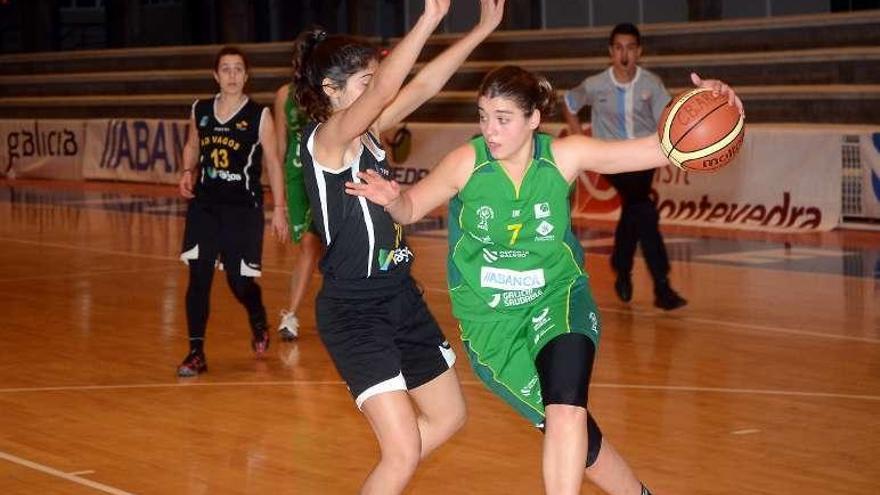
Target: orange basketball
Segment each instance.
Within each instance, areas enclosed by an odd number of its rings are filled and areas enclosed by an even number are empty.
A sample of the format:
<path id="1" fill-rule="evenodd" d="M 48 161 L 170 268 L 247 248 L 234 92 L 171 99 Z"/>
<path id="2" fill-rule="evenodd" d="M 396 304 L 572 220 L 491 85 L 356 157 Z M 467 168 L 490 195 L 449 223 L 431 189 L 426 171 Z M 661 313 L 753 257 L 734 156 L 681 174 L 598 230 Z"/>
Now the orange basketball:
<path id="1" fill-rule="evenodd" d="M 727 97 L 721 95 L 713 96 L 711 89 L 697 88 L 673 98 L 664 110 L 658 124 L 658 132 L 662 149 L 670 161 L 682 170 L 699 172 L 716 170 L 731 163 L 742 146 L 744 135 L 744 119 L 736 107 L 728 104 Z"/>

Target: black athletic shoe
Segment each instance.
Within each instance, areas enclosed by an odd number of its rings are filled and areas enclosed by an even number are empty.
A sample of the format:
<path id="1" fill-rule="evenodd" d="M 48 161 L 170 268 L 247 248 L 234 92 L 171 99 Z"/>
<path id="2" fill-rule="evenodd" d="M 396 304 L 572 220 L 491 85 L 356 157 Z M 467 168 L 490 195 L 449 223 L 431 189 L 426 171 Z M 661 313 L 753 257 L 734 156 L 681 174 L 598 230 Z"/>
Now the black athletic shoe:
<path id="1" fill-rule="evenodd" d="M 687 301 L 683 298 L 667 284 L 662 284 L 655 288 L 655 298 L 654 305 L 659 308 L 668 311 L 677 309 L 686 305 Z"/>
<path id="2" fill-rule="evenodd" d="M 631 278 L 629 274 L 624 275 L 619 273 L 615 282 L 615 291 L 620 300 L 624 302 L 629 302 L 632 298 L 632 292 L 633 290 Z"/>
<path id="3" fill-rule="evenodd" d="M 177 368 L 177 373 L 179 377 L 193 377 L 208 370 L 204 353 L 199 351 L 191 351 Z"/>
<path id="4" fill-rule="evenodd" d="M 256 357 L 260 358 L 267 352 L 270 343 L 269 338 L 269 331 L 263 330 L 258 336 L 254 336 L 251 343 L 252 349 Z"/>

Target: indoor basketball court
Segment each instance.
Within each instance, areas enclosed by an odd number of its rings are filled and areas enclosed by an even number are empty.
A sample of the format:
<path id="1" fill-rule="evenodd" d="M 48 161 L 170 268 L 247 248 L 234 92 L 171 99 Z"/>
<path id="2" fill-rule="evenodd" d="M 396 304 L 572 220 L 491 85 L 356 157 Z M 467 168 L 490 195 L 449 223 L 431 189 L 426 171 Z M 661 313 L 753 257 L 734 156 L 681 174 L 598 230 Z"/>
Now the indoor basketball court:
<path id="1" fill-rule="evenodd" d="M 253 359 L 245 318 L 224 284 L 214 288 L 207 346 L 211 370 L 195 379 L 178 379 L 173 371 L 186 346 L 183 301 L 187 272 L 178 259 L 184 204 L 162 187 L 6 181 L 2 192 L 2 296 L 4 313 L 0 465 L 5 493 L 354 493 L 377 455 L 374 441 L 315 333 L 312 302 L 317 283 L 310 287 L 301 336 L 294 344 L 274 340 L 266 359 Z M 602 311 L 603 335 L 590 404 L 604 431 L 658 493 L 873 493 L 877 488 L 880 397 L 880 308 L 878 304 L 879 234 L 849 231 L 803 236 L 741 235 L 679 228 L 667 234 L 675 278 L 690 304 L 670 314 L 652 307 L 644 266 L 636 263 L 634 301 L 626 306 L 614 297 L 608 258 L 612 226 L 599 224 L 578 231 L 587 250 L 593 290 Z M 477 383 L 462 353 L 445 288 L 446 232 L 429 223 L 410 237 L 416 254 L 415 275 L 459 358 L 456 366 L 470 410 L 467 425 L 420 468 L 409 492 L 421 494 L 476 493 L 487 494 L 540 493 L 540 434 Z M 291 249 L 267 241 L 262 282 L 267 308 L 279 308 L 286 296 Z"/>
<path id="2" fill-rule="evenodd" d="M 0 23 L 0 302 L 0 494 L 356 494 L 381 454 L 372 428 L 358 408 L 317 333 L 315 301 L 323 279 L 316 270 L 299 309 L 299 337 L 289 342 L 278 337 L 279 312 L 287 307 L 297 250 L 269 235 L 274 203 L 267 188 L 260 285 L 271 339 L 267 353 L 256 358 L 247 315 L 218 270 L 214 276 L 205 346 L 209 369 L 192 377 L 177 376 L 188 342 L 186 293 L 191 278 L 180 256 L 188 205 L 178 190 L 193 98 L 208 98 L 218 89 L 207 67 L 230 35 L 252 59 L 248 92 L 254 102 L 271 106 L 276 88 L 289 82 L 291 39 L 283 23 L 302 28 L 298 2 L 226 2 L 146 1 L 115 11 L 112 1 L 59 0 L 59 22 L 30 4 L 0 0 L 0 11 L 22 21 Z M 827 494 L 872 495 L 880 492 L 880 106 L 880 9 L 840 13 L 840 2 L 759 2 L 768 10 L 755 13 L 743 3 L 714 2 L 718 16 L 695 15 L 692 3 L 635 1 L 631 12 L 645 35 L 644 65 L 663 77 L 672 95 L 687 94 L 666 110 L 686 115 L 688 103 L 715 127 L 710 138 L 692 133 L 691 121 L 659 126 L 662 150 L 676 165 L 658 169 L 651 188 L 671 266 L 669 278 L 688 304 L 665 311 L 657 304 L 643 253 L 635 255 L 630 303 L 621 301 L 610 262 L 622 201 L 609 182 L 592 172 L 579 175 L 571 188 L 572 232 L 586 253 L 586 269 L 601 318 L 601 338 L 590 384 L 589 407 L 607 437 L 654 495 Z M 382 138 L 395 179 L 406 188 L 421 181 L 441 156 L 479 132 L 473 98 L 483 76 L 504 61 L 547 76 L 560 93 L 608 66 L 608 31 L 622 2 L 507 2 L 515 12 L 479 47 L 436 96 Z M 464 427 L 420 464 L 405 493 L 416 495 L 521 495 L 542 493 L 542 433 L 486 388 L 472 371 L 452 309 L 446 280 L 450 220 L 442 207 L 405 230 L 414 256 L 413 275 L 453 350 L 469 416 Z M 341 31 L 373 21 L 408 26 L 421 2 L 389 0 L 398 19 L 384 11 L 315 10 L 308 17 Z M 461 9 L 428 41 L 416 69 L 457 39 L 479 11 Z M 690 71 L 731 83 L 744 103 L 746 116 L 692 87 Z M 145 39 L 133 41 L 105 24 L 120 16 L 141 21 Z M 57 21 L 65 34 L 52 46 L 41 45 L 40 30 Z M 212 20 L 184 37 L 192 12 Z M 240 20 L 273 34 L 235 33 Z M 566 132 L 555 116 L 541 128 L 556 136 Z M 400 32 L 362 32 L 382 42 L 404 34 Z M 265 4 L 278 19 L 250 10 Z M 581 493 L 601 493 L 586 480 Z M 567 24 L 580 7 L 585 20 Z"/>

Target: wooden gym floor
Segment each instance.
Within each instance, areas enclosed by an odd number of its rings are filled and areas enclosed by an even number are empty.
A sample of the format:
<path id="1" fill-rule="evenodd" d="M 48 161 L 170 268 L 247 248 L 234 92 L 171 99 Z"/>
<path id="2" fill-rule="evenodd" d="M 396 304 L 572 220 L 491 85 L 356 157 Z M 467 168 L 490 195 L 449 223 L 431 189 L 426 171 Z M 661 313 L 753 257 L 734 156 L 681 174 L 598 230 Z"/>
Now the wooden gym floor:
<path id="1" fill-rule="evenodd" d="M 15 181 L 0 185 L 0 494 L 231 494 L 246 493 L 353 494 L 378 455 L 369 427 L 354 406 L 315 333 L 312 301 L 320 280 L 316 275 L 300 314 L 305 328 L 293 345 L 274 340 L 267 359 L 257 361 L 251 355 L 245 313 L 233 299 L 221 276 L 215 279 L 206 350 L 211 371 L 195 379 L 177 379 L 174 369 L 186 352 L 184 301 L 186 270 L 177 258 L 183 226 L 182 205 L 169 187 Z M 591 391 L 591 408 L 606 434 L 656 494 L 877 494 L 880 485 L 880 233 L 847 231 L 796 237 L 666 228 L 674 284 L 691 304 L 670 314 L 653 309 L 645 266 L 637 259 L 634 302 L 626 306 L 614 297 L 608 259 L 611 225 L 599 225 L 584 231 L 593 290 L 603 313 L 603 336 Z M 540 494 L 540 434 L 477 383 L 460 348 L 444 284 L 445 239 L 441 231 L 421 230 L 410 237 L 417 259 L 414 273 L 426 289 L 426 298 L 460 356 L 457 368 L 469 406 L 469 421 L 461 432 L 420 467 L 408 494 Z M 293 249 L 267 239 L 261 285 L 273 326 L 286 299 Z M 586 484 L 583 493 L 598 493 Z"/>

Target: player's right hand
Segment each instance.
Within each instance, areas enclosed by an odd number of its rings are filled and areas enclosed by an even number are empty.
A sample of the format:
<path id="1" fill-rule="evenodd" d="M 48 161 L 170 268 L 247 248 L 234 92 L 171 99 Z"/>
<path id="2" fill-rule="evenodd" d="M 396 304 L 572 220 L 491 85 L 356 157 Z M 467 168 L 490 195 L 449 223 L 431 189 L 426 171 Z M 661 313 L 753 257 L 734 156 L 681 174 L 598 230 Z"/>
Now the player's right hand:
<path id="1" fill-rule="evenodd" d="M 191 170 L 183 172 L 179 181 L 179 192 L 181 196 L 187 199 L 191 199 L 194 198 L 193 190 L 194 180 L 194 172 Z"/>

